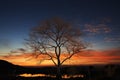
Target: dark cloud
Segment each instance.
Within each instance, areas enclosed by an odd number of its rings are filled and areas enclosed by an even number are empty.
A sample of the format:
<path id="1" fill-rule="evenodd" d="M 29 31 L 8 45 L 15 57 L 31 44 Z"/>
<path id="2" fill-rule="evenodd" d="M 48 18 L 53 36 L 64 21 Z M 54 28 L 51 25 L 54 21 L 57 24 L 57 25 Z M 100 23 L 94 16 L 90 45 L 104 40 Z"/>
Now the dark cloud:
<path id="1" fill-rule="evenodd" d="M 106 17 L 104 16 L 102 17 L 98 17 L 94 19 L 94 23 L 95 22 L 103 24 L 111 23 L 113 21 L 112 18 L 113 17 L 107 16 Z"/>
<path id="2" fill-rule="evenodd" d="M 19 48 L 15 50 L 12 50 L 9 52 L 14 53 L 25 53 L 27 50 L 23 48 Z"/>
<path id="3" fill-rule="evenodd" d="M 91 57 L 95 55 L 92 53 L 96 51 L 94 50 L 88 49 L 90 50 L 86 50 L 82 52 L 81 51 L 78 55 L 80 56 L 89 57 Z"/>

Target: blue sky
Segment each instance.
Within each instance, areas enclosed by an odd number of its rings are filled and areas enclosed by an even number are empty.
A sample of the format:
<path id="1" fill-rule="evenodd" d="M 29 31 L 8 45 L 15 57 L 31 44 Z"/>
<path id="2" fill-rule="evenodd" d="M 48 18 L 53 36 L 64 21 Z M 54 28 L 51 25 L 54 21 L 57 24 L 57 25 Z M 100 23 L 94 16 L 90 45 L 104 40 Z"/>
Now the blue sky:
<path id="1" fill-rule="evenodd" d="M 53 17 L 57 16 L 75 24 L 76 26 L 81 28 L 85 33 L 86 34 L 91 33 L 88 31 L 84 31 L 86 29 L 85 27 L 86 23 L 88 25 L 94 26 L 95 29 L 98 25 L 102 24 L 106 25 L 106 27 L 110 29 L 110 32 L 106 33 L 104 33 L 104 29 L 102 32 L 102 29 L 98 30 L 99 33 L 94 33 L 94 35 L 90 36 L 88 36 L 88 35 L 84 37 L 85 41 L 91 42 L 93 45 L 94 49 L 105 49 L 116 48 L 120 48 L 120 24 L 120 7 L 119 3 L 120 3 L 118 0 L 1 0 L 0 3 L 0 52 L 3 53 L 7 53 L 12 50 L 23 47 L 24 49 L 23 41 L 24 43 L 24 39 L 28 37 L 29 31 L 31 28 L 35 26 L 40 22 L 44 20 L 49 19 Z"/>

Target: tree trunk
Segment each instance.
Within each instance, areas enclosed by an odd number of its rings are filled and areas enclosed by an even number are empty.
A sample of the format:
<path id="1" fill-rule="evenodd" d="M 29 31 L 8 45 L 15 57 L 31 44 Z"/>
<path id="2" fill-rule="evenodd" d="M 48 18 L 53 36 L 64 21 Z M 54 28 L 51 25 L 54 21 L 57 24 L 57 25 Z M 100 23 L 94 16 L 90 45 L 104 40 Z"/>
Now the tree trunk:
<path id="1" fill-rule="evenodd" d="M 60 59 L 58 57 L 58 63 L 57 68 L 57 72 L 56 76 L 57 80 L 62 80 L 61 69 Z"/>
<path id="2" fill-rule="evenodd" d="M 57 80 L 62 80 L 61 69 L 61 67 L 59 66 L 57 66 L 57 72 L 56 76 Z"/>

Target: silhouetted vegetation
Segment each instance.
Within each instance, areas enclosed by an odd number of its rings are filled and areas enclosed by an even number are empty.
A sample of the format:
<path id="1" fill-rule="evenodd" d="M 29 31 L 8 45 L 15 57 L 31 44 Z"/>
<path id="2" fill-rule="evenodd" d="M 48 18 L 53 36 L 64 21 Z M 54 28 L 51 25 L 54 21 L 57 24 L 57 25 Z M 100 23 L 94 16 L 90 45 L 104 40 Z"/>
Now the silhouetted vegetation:
<path id="1" fill-rule="evenodd" d="M 65 66 L 65 65 L 61 67 L 61 74 L 63 75 L 65 75 L 70 78 L 64 78 L 60 80 L 120 80 L 120 65 L 116 64 L 117 65 L 99 65 L 83 66 L 67 66 L 69 65 Z M 34 67 L 25 67 L 14 65 L 6 61 L 2 60 L 0 60 L 0 67 L 1 65 L 0 72 L 0 80 L 56 80 L 56 78 L 54 77 L 50 77 L 56 75 L 57 71 L 57 68 L 54 66 L 50 66 Z M 21 74 L 25 74 L 23 73 L 30 74 L 45 74 L 46 76 L 30 77 L 18 76 Z M 85 76 L 81 77 L 77 77 L 79 76 L 74 77 L 75 75 L 79 75 L 81 74 Z M 50 76 L 47 75 L 52 75 Z"/>

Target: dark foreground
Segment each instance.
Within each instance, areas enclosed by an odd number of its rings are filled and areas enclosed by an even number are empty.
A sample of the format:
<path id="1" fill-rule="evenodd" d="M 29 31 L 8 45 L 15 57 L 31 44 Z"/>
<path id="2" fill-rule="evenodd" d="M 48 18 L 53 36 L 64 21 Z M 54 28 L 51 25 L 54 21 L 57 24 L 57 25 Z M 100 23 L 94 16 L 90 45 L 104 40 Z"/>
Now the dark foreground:
<path id="1" fill-rule="evenodd" d="M 9 77 L 4 77 L 6 78 L 1 78 L 0 80 L 58 80 L 56 78 L 46 77 L 16 77 L 18 78 L 12 77 L 7 78 Z M 77 78 L 71 78 L 67 79 L 61 79 L 64 80 L 85 80 L 87 79 Z"/>
<path id="2" fill-rule="evenodd" d="M 81 66 L 62 66 L 61 69 L 61 74 L 64 76 L 62 80 L 120 80 L 120 66 L 119 64 L 113 65 L 114 64 L 110 65 L 111 64 L 107 65 L 97 65 Z M 0 80 L 58 80 L 54 77 L 51 76 L 55 76 L 57 71 L 56 67 L 51 66 L 37 67 L 23 67 L 11 64 L 11 63 L 1 60 L 0 61 Z M 22 74 L 26 74 L 24 73 L 33 75 L 36 74 L 44 74 L 44 76 L 31 77 L 19 76 Z"/>

